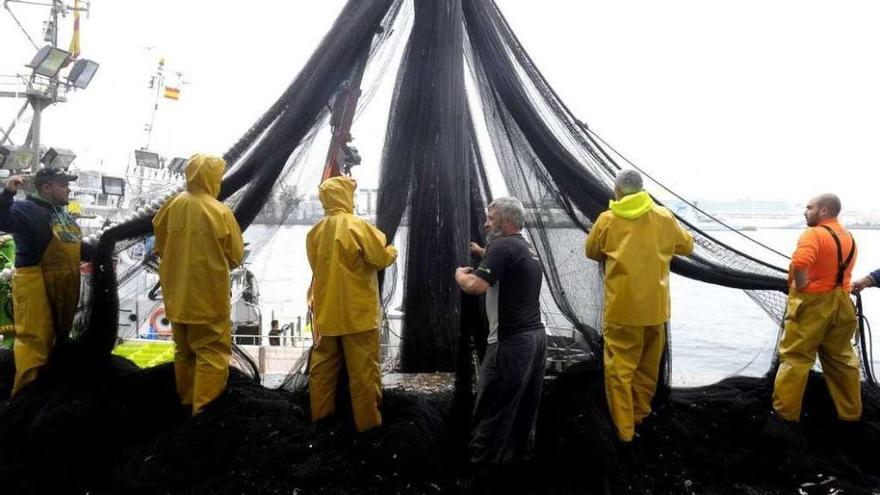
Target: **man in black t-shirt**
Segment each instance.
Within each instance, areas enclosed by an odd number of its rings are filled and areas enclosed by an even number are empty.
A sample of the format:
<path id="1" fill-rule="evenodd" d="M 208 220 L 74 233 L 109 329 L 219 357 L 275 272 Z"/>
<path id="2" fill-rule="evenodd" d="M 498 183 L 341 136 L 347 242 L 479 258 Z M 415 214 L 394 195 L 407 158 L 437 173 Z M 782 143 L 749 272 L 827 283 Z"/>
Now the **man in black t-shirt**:
<path id="1" fill-rule="evenodd" d="M 546 338 L 540 311 L 539 297 L 542 283 L 542 269 L 536 253 L 520 233 L 524 222 L 524 208 L 518 199 L 508 197 L 497 199 L 489 206 L 486 225 L 489 241 L 486 250 L 472 242 L 471 251 L 483 259 L 478 268 L 460 267 L 456 270 L 455 279 L 465 293 L 477 295 L 486 293 L 486 310 L 490 325 L 487 351 L 480 370 L 473 434 L 469 447 L 472 462 L 482 467 L 494 467 L 523 460 L 526 454 L 529 438 L 535 423 L 543 385 L 546 350 Z"/>

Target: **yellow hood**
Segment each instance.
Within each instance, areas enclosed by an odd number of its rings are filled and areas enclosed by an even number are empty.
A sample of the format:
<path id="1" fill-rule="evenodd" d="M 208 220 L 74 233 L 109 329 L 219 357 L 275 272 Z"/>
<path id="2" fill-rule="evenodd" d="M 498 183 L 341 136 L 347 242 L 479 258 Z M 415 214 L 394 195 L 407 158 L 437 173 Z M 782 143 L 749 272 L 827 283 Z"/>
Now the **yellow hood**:
<path id="1" fill-rule="evenodd" d="M 653 198 L 645 191 L 641 191 L 636 193 L 630 194 L 625 196 L 618 201 L 613 200 L 609 201 L 609 208 L 615 215 L 623 218 L 632 219 L 638 218 L 652 209 L 654 205 Z"/>
<path id="2" fill-rule="evenodd" d="M 397 252 L 393 245 L 386 245 L 386 237 L 380 230 L 353 214 L 353 195 L 355 184 L 349 177 L 334 177 L 323 182 L 320 188 L 320 197 L 327 215 L 309 231 L 306 241 L 307 255 L 313 274 L 312 293 L 314 313 L 313 332 L 328 336 L 346 335 L 376 329 L 379 325 L 379 294 L 377 272 L 392 264 L 396 258 Z"/>
<path id="3" fill-rule="evenodd" d="M 187 191 L 192 194 L 206 193 L 217 199 L 220 191 L 222 178 L 226 167 L 226 163 L 222 158 L 214 156 L 200 154 L 196 154 L 191 157 L 186 166 L 186 171 Z"/>
<path id="4" fill-rule="evenodd" d="M 244 252 L 242 233 L 233 213 L 228 206 L 217 200 L 225 164 L 221 158 L 204 155 L 194 155 L 187 164 L 186 172 L 188 190 L 177 195 L 165 203 L 153 219 L 155 238 L 155 250 L 160 257 L 159 273 L 166 314 L 171 321 L 177 323 L 203 324 L 230 319 L 230 270 L 241 264 Z"/>
<path id="5" fill-rule="evenodd" d="M 345 176 L 336 176 L 326 180 L 319 186 L 319 197 L 325 212 L 328 216 L 335 213 L 347 213 L 352 214 L 354 211 L 354 193 L 356 186 L 355 181 L 349 177 Z"/>

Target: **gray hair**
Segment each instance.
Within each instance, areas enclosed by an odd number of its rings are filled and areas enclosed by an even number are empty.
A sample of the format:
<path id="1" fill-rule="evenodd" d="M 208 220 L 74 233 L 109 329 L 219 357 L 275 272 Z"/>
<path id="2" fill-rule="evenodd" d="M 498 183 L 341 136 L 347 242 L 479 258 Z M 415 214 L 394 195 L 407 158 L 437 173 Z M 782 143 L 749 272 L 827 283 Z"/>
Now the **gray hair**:
<path id="1" fill-rule="evenodd" d="M 630 168 L 619 171 L 615 179 L 615 187 L 624 195 L 634 194 L 643 190 L 643 180 L 641 174 L 637 171 Z"/>
<path id="2" fill-rule="evenodd" d="M 495 210 L 497 218 L 508 220 L 520 230 L 524 227 L 525 210 L 521 202 L 517 198 L 511 197 L 501 197 L 495 199 L 488 207 L 489 210 Z"/>

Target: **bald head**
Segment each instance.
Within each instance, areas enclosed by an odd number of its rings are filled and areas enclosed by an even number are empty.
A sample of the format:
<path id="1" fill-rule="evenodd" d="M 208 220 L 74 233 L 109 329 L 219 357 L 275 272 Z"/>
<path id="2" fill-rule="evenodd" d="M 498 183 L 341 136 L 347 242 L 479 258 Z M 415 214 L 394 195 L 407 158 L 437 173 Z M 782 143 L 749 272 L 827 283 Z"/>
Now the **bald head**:
<path id="1" fill-rule="evenodd" d="M 830 193 L 826 193 L 816 197 L 815 201 L 818 207 L 827 209 L 827 214 L 829 218 L 836 218 L 839 214 L 841 210 L 841 201 L 837 195 Z"/>
<path id="2" fill-rule="evenodd" d="M 815 197 L 808 202 L 804 214 L 808 226 L 817 226 L 822 220 L 831 219 L 836 219 L 841 210 L 841 202 L 837 195 L 829 193 L 825 193 Z"/>

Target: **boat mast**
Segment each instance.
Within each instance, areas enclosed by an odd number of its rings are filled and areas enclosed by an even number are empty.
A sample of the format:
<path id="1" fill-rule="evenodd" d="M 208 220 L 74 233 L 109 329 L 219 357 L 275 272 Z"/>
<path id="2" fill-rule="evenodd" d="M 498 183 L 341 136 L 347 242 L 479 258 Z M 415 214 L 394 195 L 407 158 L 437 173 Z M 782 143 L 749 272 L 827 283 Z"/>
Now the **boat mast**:
<path id="1" fill-rule="evenodd" d="M 27 99 L 27 104 L 23 106 L 17 117 L 3 133 L 3 140 L 12 144 L 10 134 L 28 103 L 32 108 L 34 113 L 29 131 L 24 144 L 34 151 L 31 160 L 31 169 L 35 171 L 40 168 L 41 124 L 41 117 L 43 109 L 54 103 L 67 101 L 61 89 L 66 89 L 65 85 L 61 83 L 57 74 L 49 79 L 48 84 L 38 84 L 36 72 L 32 72 L 27 82 L 27 87 L 25 91 L 0 92 L 0 97 L 10 97 L 14 98 L 23 97 Z M 40 49 L 39 45 L 34 41 L 8 5 L 15 3 L 45 7 L 51 7 L 49 19 L 44 22 L 44 41 L 57 48 L 58 42 L 58 15 L 66 16 L 68 12 L 84 12 L 88 15 L 90 7 L 90 2 L 85 2 L 85 7 L 65 5 L 64 0 L 53 0 L 49 3 L 36 1 L 22 0 L 4 0 L 3 6 L 35 48 Z"/>
<path id="2" fill-rule="evenodd" d="M 161 91 L 164 87 L 165 75 L 164 76 L 165 62 L 164 57 L 160 57 L 156 71 L 150 78 L 150 88 L 155 90 L 154 93 L 154 97 L 153 108 L 151 114 L 150 122 L 144 126 L 147 134 L 145 146 L 141 149 L 148 151 L 151 143 L 152 132 L 155 122 L 155 118 L 157 113 Z"/>

